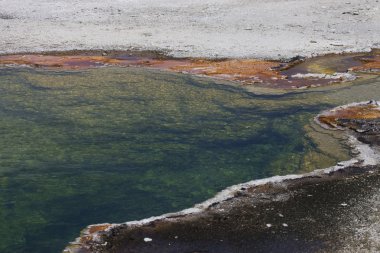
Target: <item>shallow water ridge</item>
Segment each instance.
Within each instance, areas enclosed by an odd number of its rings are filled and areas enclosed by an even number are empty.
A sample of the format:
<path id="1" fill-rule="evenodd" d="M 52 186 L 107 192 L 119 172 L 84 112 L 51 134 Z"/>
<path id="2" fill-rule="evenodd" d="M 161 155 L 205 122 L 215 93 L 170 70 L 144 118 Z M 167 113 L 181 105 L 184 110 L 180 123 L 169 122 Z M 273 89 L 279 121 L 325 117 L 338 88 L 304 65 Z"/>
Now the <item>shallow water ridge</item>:
<path id="1" fill-rule="evenodd" d="M 2 137 L 0 141 L 0 252 L 45 252 L 60 252 L 69 241 L 73 240 L 87 224 L 128 221 L 180 210 L 206 199 L 228 186 L 254 179 L 324 168 L 348 157 L 348 151 L 342 143 L 341 132 L 329 133 L 315 125 L 312 119 L 320 111 L 341 104 L 372 99 L 374 95 L 380 94 L 379 78 L 363 78 L 351 83 L 339 84 L 326 88 L 320 88 L 277 95 L 256 95 L 245 90 L 209 80 L 197 78 L 186 75 L 134 68 L 108 68 L 72 72 L 39 70 L 24 68 L 0 68 L 0 114 Z"/>

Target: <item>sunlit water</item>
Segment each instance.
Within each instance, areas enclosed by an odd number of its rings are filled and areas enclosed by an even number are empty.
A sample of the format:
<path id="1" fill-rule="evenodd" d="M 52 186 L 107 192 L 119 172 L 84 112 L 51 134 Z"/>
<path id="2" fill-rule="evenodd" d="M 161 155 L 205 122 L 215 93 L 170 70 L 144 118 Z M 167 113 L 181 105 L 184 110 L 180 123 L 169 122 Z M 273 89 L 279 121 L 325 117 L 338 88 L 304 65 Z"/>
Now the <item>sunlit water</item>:
<path id="1" fill-rule="evenodd" d="M 120 222 L 148 217 L 189 207 L 212 196 L 227 186 L 258 178 L 299 172 L 328 166 L 349 156 L 338 134 L 328 134 L 313 124 L 312 119 L 319 111 L 343 103 L 374 98 L 372 94 L 380 94 L 379 85 L 374 81 L 361 81 L 356 85 L 338 85 L 328 90 L 317 90 L 284 95 L 256 95 L 241 89 L 186 75 L 173 74 L 141 69 L 102 68 L 78 72 L 58 72 L 15 68 L 0 70 L 0 253 L 41 253 L 60 252 L 68 242 L 74 239 L 82 228 L 90 224 L 105 222 Z"/>

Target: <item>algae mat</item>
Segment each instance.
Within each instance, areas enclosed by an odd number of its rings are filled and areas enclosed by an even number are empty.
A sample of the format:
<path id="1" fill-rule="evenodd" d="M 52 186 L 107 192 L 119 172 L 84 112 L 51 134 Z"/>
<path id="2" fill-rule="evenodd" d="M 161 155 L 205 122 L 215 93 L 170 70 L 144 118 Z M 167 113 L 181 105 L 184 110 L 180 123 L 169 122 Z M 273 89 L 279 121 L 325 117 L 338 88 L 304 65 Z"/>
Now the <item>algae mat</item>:
<path id="1" fill-rule="evenodd" d="M 353 100 L 371 99 L 374 94 L 380 94 L 378 81 L 361 81 L 356 85 L 337 85 L 332 88 L 277 95 L 256 95 L 242 89 L 186 75 L 134 68 L 109 68 L 70 72 L 35 70 L 27 68 L 0 68 L 0 252 L 5 253 L 27 252 L 32 253 L 60 252 L 68 242 L 77 236 L 79 230 L 90 224 L 105 222 L 122 222 L 180 210 L 211 197 L 218 191 L 228 186 L 257 178 L 294 173 L 328 166 L 349 156 L 337 133 L 329 134 L 313 125 L 312 118 L 321 110 Z"/>

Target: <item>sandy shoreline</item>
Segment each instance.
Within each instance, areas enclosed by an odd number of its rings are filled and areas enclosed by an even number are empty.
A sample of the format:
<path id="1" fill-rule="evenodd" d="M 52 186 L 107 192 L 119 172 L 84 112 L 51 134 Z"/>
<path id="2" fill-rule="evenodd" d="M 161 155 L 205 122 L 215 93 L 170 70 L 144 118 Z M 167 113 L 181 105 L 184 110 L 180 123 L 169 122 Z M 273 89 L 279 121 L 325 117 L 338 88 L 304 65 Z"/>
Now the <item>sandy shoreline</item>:
<path id="1" fill-rule="evenodd" d="M 332 1 L 321 0 L 315 1 L 292 0 L 250 1 L 213 0 L 184 2 L 180 0 L 135 0 L 106 2 L 98 0 L 94 1 L 72 0 L 68 1 L 24 0 L 0 0 L 0 54 L 23 52 L 61 51 L 78 49 L 129 50 L 159 50 L 175 57 L 236 58 L 258 58 L 279 59 L 290 58 L 296 55 L 309 56 L 330 53 L 336 53 L 352 51 L 367 51 L 375 47 L 379 47 L 380 27 L 379 5 L 377 1 L 346 0 Z"/>

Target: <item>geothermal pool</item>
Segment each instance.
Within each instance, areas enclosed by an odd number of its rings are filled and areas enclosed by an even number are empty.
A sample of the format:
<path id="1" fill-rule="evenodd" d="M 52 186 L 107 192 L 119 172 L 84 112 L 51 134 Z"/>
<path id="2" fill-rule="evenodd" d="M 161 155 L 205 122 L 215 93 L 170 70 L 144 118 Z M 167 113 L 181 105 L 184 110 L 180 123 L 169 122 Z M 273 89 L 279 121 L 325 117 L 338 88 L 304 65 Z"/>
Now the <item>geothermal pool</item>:
<path id="1" fill-rule="evenodd" d="M 349 157 L 343 133 L 324 130 L 313 123 L 313 117 L 322 110 L 342 104 L 373 99 L 374 94 L 380 94 L 379 78 L 362 77 L 353 83 L 335 84 L 329 87 L 293 91 L 281 94 L 258 94 L 225 82 L 141 68 L 126 68 L 110 67 L 73 71 L 47 70 L 17 67 L 2 67 L 0 71 L 0 252 L 5 253 L 35 253 L 60 252 L 68 242 L 73 240 L 81 229 L 90 224 L 106 222 L 123 222 L 180 210 L 207 199 L 228 186 L 258 178 L 308 171 L 329 166 Z"/>

